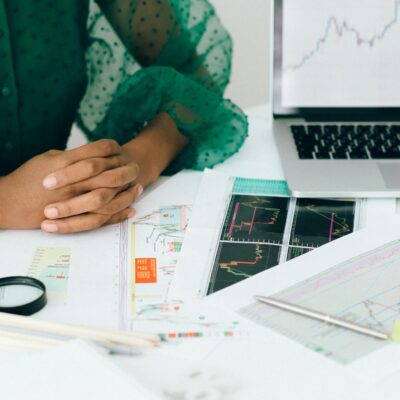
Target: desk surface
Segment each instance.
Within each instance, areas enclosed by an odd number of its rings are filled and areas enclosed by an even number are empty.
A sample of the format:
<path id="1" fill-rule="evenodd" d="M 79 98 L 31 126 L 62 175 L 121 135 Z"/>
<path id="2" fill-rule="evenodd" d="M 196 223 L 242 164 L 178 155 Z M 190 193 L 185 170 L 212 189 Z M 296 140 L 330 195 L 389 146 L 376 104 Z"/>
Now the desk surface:
<path id="1" fill-rule="evenodd" d="M 283 361 L 273 370 L 264 368 L 263 360 L 268 359 L 268 354 L 263 353 L 263 338 L 253 338 L 243 339 L 228 340 L 215 347 L 203 360 L 199 362 L 174 356 L 173 351 L 165 352 L 156 350 L 147 352 L 141 356 L 132 358 L 115 356 L 110 358 L 114 363 L 158 393 L 163 393 L 165 399 L 187 400 L 192 399 L 212 400 L 275 399 L 342 399 L 375 399 L 379 397 L 387 400 L 396 398 L 399 375 L 387 380 L 384 385 L 365 389 L 360 382 L 355 382 L 353 378 L 343 374 L 333 373 L 321 381 L 314 382 L 313 371 L 292 371 L 289 359 Z M 215 170 L 237 176 L 259 178 L 282 179 L 283 174 L 272 135 L 270 111 L 269 105 L 264 105 L 248 110 L 250 122 L 249 137 L 240 151 L 223 164 L 216 166 Z M 74 147 L 85 142 L 84 137 L 75 129 L 69 143 L 69 147 Z M 193 171 L 193 186 L 199 185 L 201 173 Z M 201 395 L 205 387 L 209 388 L 208 397 Z M 165 387 L 176 387 L 166 396 Z M 191 344 L 187 348 L 188 352 L 196 351 Z M 160 183 L 169 178 L 163 177 Z"/>
<path id="2" fill-rule="evenodd" d="M 228 389 L 216 389 L 218 393 L 211 399 L 277 399 L 293 399 L 295 394 L 297 399 L 374 399 L 378 397 L 378 393 L 385 392 L 385 400 L 396 398 L 398 376 L 386 381 L 384 386 L 376 386 L 366 389 L 364 385 L 344 373 L 340 374 L 332 367 L 332 374 L 327 374 L 326 379 L 316 382 L 313 378 L 313 370 L 305 371 L 294 371 L 290 366 L 290 359 L 284 360 L 273 371 L 263 368 L 263 360 L 268 358 L 268 354 L 263 353 L 263 338 L 258 338 L 235 341 L 226 341 L 218 346 L 200 362 L 190 361 L 161 353 L 149 353 L 142 357 L 130 360 L 119 357 L 112 359 L 121 367 L 158 391 L 176 381 L 178 386 L 190 384 L 189 371 L 195 371 L 203 377 L 203 385 L 207 385 L 206 380 L 215 381 L 214 375 L 231 381 Z M 250 123 L 249 137 L 240 151 L 222 164 L 215 167 L 215 170 L 234 176 L 242 176 L 252 178 L 284 179 L 284 178 L 271 128 L 270 105 L 262 105 L 248 111 Z M 201 173 L 193 171 L 193 185 L 199 185 Z M 176 395 L 175 399 L 187 399 Z M 232 381 L 236 382 L 236 391 L 233 385 Z"/>

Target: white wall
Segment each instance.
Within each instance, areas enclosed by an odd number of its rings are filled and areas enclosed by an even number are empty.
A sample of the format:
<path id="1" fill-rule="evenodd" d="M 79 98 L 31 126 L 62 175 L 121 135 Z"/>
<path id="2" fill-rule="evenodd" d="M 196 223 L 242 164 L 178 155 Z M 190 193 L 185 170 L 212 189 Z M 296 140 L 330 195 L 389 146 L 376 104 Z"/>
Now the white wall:
<path id="1" fill-rule="evenodd" d="M 269 57 L 269 53 L 271 14 L 270 10 L 271 6 L 271 0 L 211 0 L 211 2 L 216 8 L 220 18 L 232 35 L 234 40 L 234 52 L 232 76 L 230 84 L 225 95 L 243 108 L 254 106 L 267 102 L 269 90 L 269 72 L 270 66 Z"/>

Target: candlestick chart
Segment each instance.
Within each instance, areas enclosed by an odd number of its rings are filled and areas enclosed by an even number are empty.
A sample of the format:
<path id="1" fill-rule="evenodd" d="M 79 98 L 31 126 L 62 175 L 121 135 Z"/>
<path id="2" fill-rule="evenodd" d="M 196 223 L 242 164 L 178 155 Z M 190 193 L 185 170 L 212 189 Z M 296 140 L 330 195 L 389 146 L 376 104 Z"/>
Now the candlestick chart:
<path id="1" fill-rule="evenodd" d="M 290 244 L 295 246 L 310 247 L 317 247 L 353 232 L 356 202 L 352 201 L 345 201 L 318 199 L 298 199 L 296 204 L 291 234 Z"/>
<path id="2" fill-rule="evenodd" d="M 231 199 L 221 236 L 222 240 L 245 242 L 282 243 L 288 206 L 288 199 L 281 197 L 261 196 L 239 195 L 234 195 Z"/>
<path id="3" fill-rule="evenodd" d="M 262 244 L 241 244 L 226 242 L 222 242 L 219 248 L 208 290 L 208 294 L 215 292 L 261 272 L 278 264 L 280 255 L 281 247 L 276 245 Z"/>
<path id="4" fill-rule="evenodd" d="M 255 275 L 279 264 L 302 255 L 322 245 L 351 233 L 355 228 L 355 222 L 357 210 L 357 202 L 353 200 L 309 199 L 298 199 L 282 196 L 276 196 L 241 194 L 232 193 L 228 201 L 228 205 L 217 245 L 210 275 L 207 285 L 207 295 Z"/>

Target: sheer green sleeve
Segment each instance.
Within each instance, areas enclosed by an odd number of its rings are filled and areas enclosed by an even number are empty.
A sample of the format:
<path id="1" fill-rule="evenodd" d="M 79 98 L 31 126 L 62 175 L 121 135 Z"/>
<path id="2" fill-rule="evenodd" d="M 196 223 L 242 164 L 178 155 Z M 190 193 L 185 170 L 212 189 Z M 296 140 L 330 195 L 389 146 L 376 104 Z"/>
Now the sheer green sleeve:
<path id="1" fill-rule="evenodd" d="M 142 130 L 144 126 L 160 112 L 165 111 L 173 118 L 179 130 L 190 139 L 190 144 L 171 166 L 169 173 L 184 168 L 204 169 L 221 162 L 238 150 L 247 136 L 247 118 L 237 106 L 223 98 L 223 92 L 229 81 L 231 66 L 232 44 L 230 36 L 221 25 L 213 7 L 205 0 L 99 0 L 102 11 L 93 3 L 89 21 L 90 43 L 86 55 L 88 68 L 89 84 L 86 95 L 81 105 L 79 122 L 92 141 L 102 137 L 113 137 L 122 143 L 131 139 Z"/>

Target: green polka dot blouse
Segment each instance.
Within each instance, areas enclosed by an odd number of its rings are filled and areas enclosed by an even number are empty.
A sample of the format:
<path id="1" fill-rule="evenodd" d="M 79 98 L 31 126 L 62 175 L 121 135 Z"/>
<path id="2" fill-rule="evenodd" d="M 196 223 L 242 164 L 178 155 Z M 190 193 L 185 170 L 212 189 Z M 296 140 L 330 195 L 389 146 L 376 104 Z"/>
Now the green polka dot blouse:
<path id="1" fill-rule="evenodd" d="M 230 78 L 232 45 L 231 37 L 222 26 L 213 8 L 207 0 L 0 0 L 0 175 L 7 174 L 33 156 L 51 149 L 64 149 L 73 123 L 77 122 L 89 139 L 112 138 L 123 144 L 136 136 L 158 113 L 165 111 L 172 117 L 182 133 L 189 137 L 191 143 L 167 170 L 171 173 L 183 168 L 202 169 L 220 163 L 239 149 L 247 134 L 247 119 L 241 110 L 231 102 L 223 98 L 223 92 Z"/>

